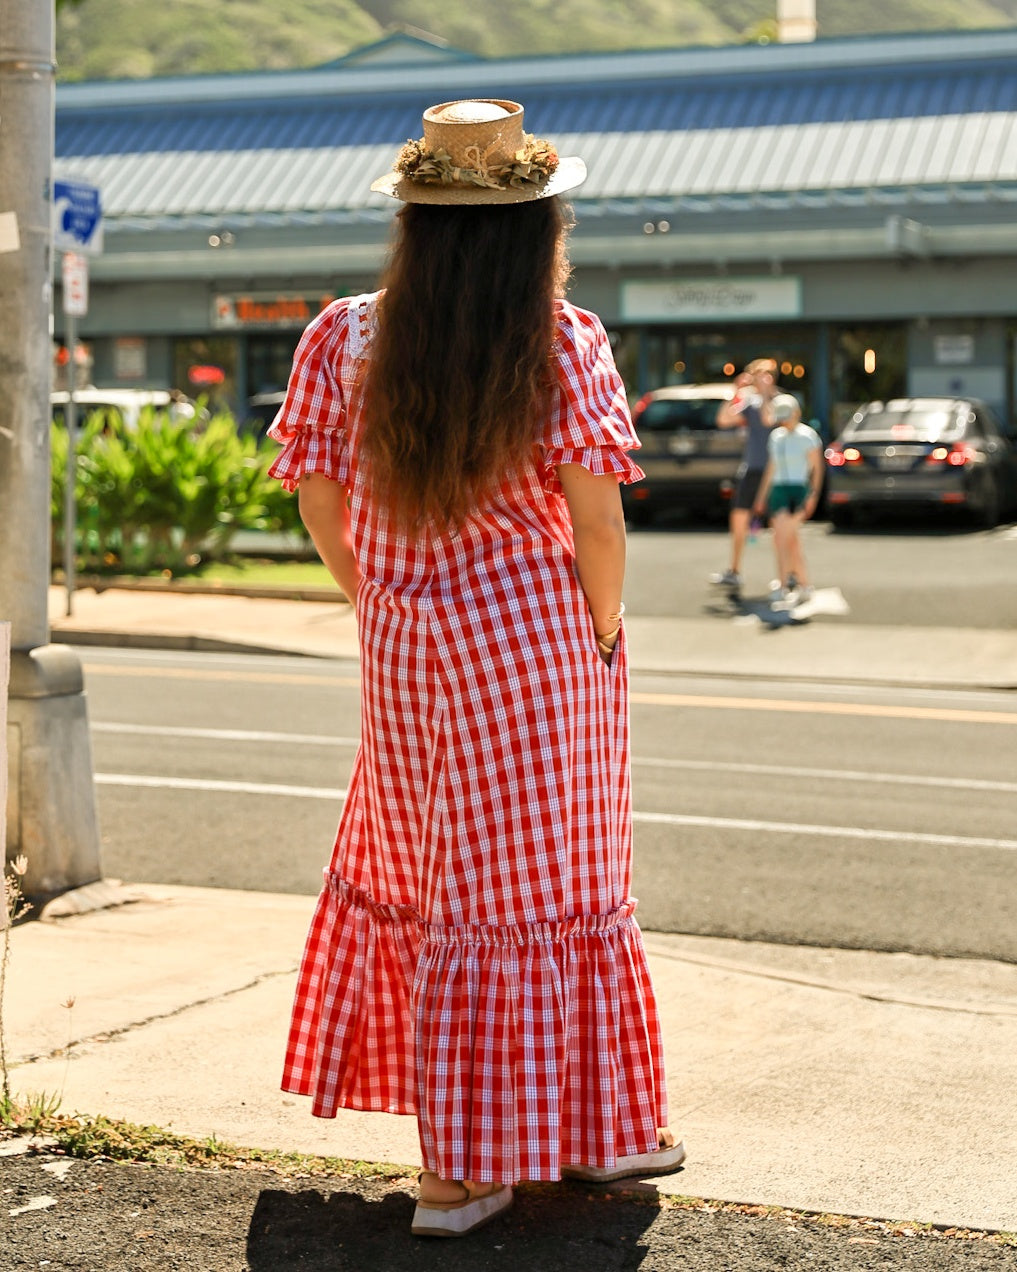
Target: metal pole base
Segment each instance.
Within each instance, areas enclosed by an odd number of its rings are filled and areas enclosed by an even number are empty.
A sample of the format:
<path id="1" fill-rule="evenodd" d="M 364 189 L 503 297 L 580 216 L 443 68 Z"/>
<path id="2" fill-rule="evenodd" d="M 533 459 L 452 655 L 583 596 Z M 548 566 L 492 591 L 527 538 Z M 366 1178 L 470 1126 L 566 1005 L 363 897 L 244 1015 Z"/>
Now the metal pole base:
<path id="1" fill-rule="evenodd" d="M 52 644 L 12 653 L 7 729 L 9 776 L 7 820 L 7 857 L 23 854 L 29 862 L 22 886 L 27 897 L 46 898 L 101 879 L 100 846 L 87 711 L 81 665 L 76 655 L 65 646 Z"/>

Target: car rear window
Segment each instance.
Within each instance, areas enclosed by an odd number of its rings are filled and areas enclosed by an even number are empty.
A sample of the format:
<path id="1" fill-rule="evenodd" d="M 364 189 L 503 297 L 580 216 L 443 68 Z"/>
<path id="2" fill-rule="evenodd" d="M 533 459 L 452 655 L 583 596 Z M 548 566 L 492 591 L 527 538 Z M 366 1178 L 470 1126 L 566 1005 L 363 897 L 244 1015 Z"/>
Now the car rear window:
<path id="1" fill-rule="evenodd" d="M 970 411 L 951 404 L 948 408 L 932 409 L 888 409 L 866 412 L 853 419 L 845 430 L 844 436 L 853 440 L 880 439 L 907 440 L 931 443 L 954 440 L 962 435 Z"/>
<path id="2" fill-rule="evenodd" d="M 716 426 L 716 417 L 722 402 L 716 399 L 662 399 L 650 401 L 636 421 L 638 430 L 661 431 L 677 430 L 683 428 L 693 430 L 713 430 Z"/>

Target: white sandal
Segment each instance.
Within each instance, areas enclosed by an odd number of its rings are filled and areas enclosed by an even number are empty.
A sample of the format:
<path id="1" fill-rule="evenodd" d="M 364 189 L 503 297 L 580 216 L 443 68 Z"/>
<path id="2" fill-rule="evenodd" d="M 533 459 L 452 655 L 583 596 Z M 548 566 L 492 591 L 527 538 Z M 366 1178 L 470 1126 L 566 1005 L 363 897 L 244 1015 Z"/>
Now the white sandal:
<path id="1" fill-rule="evenodd" d="M 686 1158 L 686 1151 L 681 1141 L 675 1142 L 670 1130 L 660 1130 L 658 1134 L 658 1149 L 647 1153 L 617 1157 L 615 1167 L 599 1167 L 579 1164 L 563 1166 L 561 1172 L 563 1177 L 598 1183 L 606 1183 L 630 1177 L 647 1177 L 672 1173 L 680 1167 Z"/>
<path id="2" fill-rule="evenodd" d="M 460 1200 L 445 1202 L 418 1200 L 410 1230 L 414 1235 L 451 1237 L 464 1235 L 483 1225 L 511 1206 L 513 1201 L 513 1192 L 510 1185 L 494 1183 L 478 1184 L 471 1181 L 453 1181 L 465 1194 Z"/>

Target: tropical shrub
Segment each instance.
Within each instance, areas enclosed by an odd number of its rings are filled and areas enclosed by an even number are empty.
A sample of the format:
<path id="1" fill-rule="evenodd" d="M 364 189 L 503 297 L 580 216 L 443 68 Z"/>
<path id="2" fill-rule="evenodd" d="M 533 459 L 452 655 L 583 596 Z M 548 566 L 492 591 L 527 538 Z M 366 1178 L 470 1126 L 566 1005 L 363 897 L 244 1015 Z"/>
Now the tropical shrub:
<path id="1" fill-rule="evenodd" d="M 228 557 L 237 530 L 300 531 L 295 499 L 266 474 L 278 447 L 239 432 L 231 415 L 215 415 L 198 427 L 192 419 L 174 419 L 166 412 L 148 408 L 142 412 L 136 427 L 127 428 L 119 418 L 100 411 L 88 416 L 78 436 L 75 496 L 77 509 L 75 543 L 77 567 L 83 572 L 148 573 L 169 571 L 174 574 L 199 572 L 203 564 Z M 67 430 L 55 423 L 52 438 L 51 508 L 54 562 L 62 560 Z"/>

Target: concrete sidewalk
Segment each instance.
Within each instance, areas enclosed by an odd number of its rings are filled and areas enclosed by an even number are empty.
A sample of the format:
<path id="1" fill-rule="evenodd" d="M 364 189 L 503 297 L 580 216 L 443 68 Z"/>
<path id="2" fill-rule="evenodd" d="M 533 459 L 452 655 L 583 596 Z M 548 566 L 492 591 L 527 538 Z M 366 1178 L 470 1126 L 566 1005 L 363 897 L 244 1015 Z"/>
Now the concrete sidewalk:
<path id="1" fill-rule="evenodd" d="M 981 962 L 749 944 L 723 940 L 646 934 L 663 1019 L 674 1125 L 684 1134 L 690 1155 L 683 1172 L 659 1181 L 662 1192 L 960 1226 L 1017 1230 L 1017 1181 L 1011 1164 L 1017 1135 L 1017 967 Z M 7 1013 L 14 1090 L 62 1092 L 62 1108 L 159 1125 L 198 1137 L 215 1135 L 232 1143 L 415 1165 L 419 1160 L 414 1119 L 344 1111 L 334 1122 L 312 1119 L 308 1101 L 279 1093 L 278 1080 L 297 963 L 313 902 L 312 898 L 147 885 L 122 891 L 130 903 L 61 918 L 59 902 L 42 921 L 21 925 L 13 931 Z"/>
<path id="2" fill-rule="evenodd" d="M 770 630 L 756 622 L 724 618 L 676 619 L 631 615 L 625 617 L 632 668 L 640 672 L 891 684 L 942 687 L 1017 689 L 1017 632 L 962 628 L 929 628 L 849 624 L 838 617 L 820 617 L 810 623 Z M 112 589 L 99 593 L 87 590 L 75 594 L 73 618 L 65 617 L 65 592 L 56 586 L 50 590 L 50 615 L 54 640 L 85 644 L 115 644 L 141 647 L 294 653 L 323 657 L 357 657 L 356 627 L 351 608 L 337 597 L 335 603 L 256 597 Z"/>

